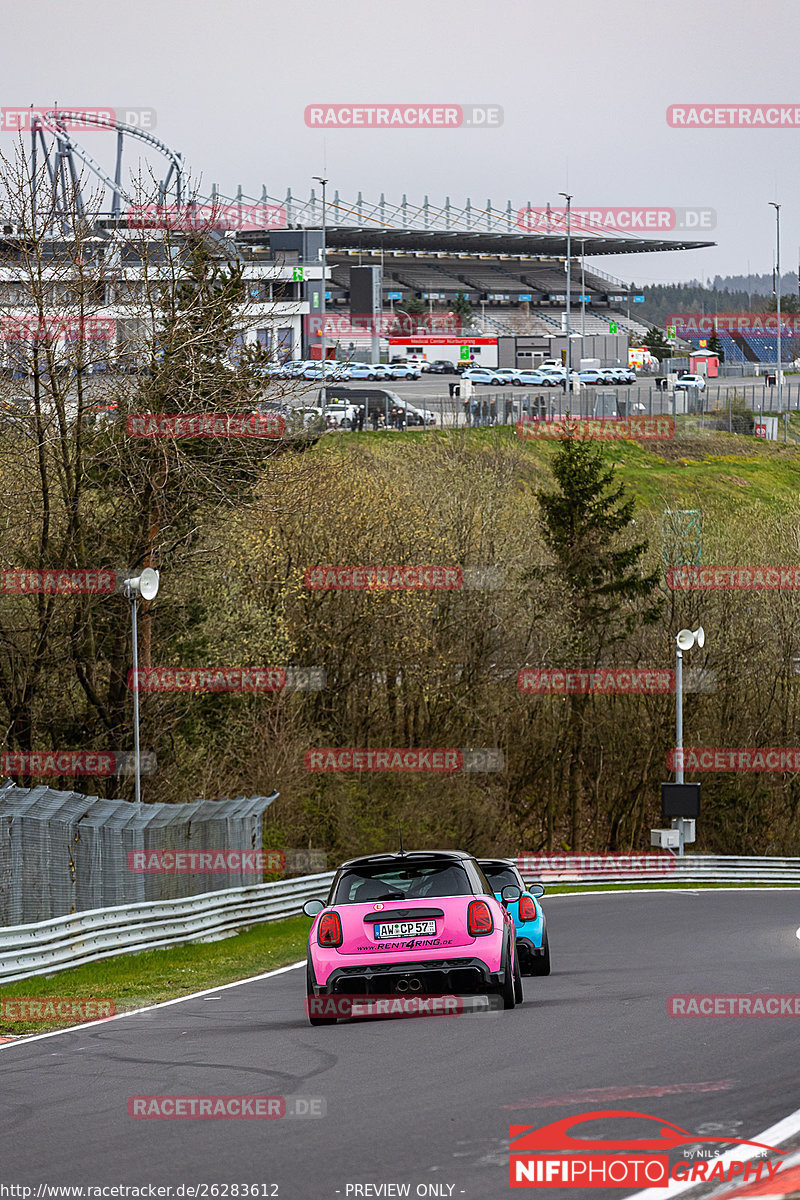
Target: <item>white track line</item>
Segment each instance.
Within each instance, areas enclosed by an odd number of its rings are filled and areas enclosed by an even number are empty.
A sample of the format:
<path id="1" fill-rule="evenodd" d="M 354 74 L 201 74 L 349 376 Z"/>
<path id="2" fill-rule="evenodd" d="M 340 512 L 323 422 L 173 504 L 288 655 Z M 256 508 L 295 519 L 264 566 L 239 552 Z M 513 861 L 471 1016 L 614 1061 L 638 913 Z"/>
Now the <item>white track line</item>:
<path id="1" fill-rule="evenodd" d="M 756 1135 L 752 1140 L 778 1145 L 800 1132 L 800 1108 L 766 1130 Z M 673 1197 L 703 1187 L 703 1181 L 689 1181 L 673 1182 L 665 1189 L 658 1188 L 658 1200 L 669 1200 Z M 734 1161 L 748 1162 L 760 1152 L 753 1146 L 748 1154 L 746 1147 L 736 1146 L 713 1161 L 727 1164 Z M 645 1189 L 628 1196 L 623 1200 L 653 1200 L 654 1189 Z M 743 1181 L 737 1180 L 736 1185 L 741 1188 Z M 774 1178 L 779 1179 L 780 1173 Z"/>
<path id="2" fill-rule="evenodd" d="M 305 966 L 305 959 L 286 966 L 258 975 L 200 991 L 136 1009 L 132 1009 L 97 1021 L 85 1022 L 63 1028 L 29 1036 L 21 1035 L 16 1040 L 0 1046 L 0 1052 L 77 1030 L 85 1030 L 112 1022 L 188 1001 L 247 984 L 275 977 L 287 972 Z"/>

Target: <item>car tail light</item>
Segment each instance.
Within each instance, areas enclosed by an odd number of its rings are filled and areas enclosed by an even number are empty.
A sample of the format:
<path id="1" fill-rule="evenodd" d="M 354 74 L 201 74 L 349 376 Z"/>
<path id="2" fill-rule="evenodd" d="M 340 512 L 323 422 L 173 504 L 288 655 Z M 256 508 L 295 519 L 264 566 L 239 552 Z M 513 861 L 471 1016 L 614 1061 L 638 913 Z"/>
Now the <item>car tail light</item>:
<path id="1" fill-rule="evenodd" d="M 475 900 L 470 903 L 468 910 L 468 918 L 467 923 L 469 935 L 475 937 L 489 934 L 493 932 L 494 926 L 493 916 L 488 904 L 482 900 Z"/>
<path id="2" fill-rule="evenodd" d="M 520 920 L 527 922 L 537 920 L 537 910 L 533 898 L 527 895 L 523 895 L 520 899 L 519 906 L 519 912 Z"/>
<path id="3" fill-rule="evenodd" d="M 317 936 L 319 945 L 332 948 L 342 945 L 343 938 L 340 918 L 338 912 L 325 912 L 320 919 Z"/>

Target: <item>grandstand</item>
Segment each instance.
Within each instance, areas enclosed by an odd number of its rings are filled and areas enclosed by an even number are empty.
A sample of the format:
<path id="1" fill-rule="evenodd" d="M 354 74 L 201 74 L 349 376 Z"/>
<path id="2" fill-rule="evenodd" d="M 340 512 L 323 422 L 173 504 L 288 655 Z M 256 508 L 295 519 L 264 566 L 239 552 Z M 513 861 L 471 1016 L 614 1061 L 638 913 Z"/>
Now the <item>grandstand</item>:
<path id="1" fill-rule="evenodd" d="M 724 357 L 724 361 L 731 364 L 751 364 L 774 365 L 777 360 L 777 337 L 751 333 L 734 333 L 719 331 L 717 335 Z M 790 363 L 800 355 L 800 339 L 783 336 L 781 348 L 781 363 Z M 703 337 L 682 335 L 682 339 L 690 343 L 693 347 L 698 348 L 701 340 L 708 340 L 708 334 Z"/>

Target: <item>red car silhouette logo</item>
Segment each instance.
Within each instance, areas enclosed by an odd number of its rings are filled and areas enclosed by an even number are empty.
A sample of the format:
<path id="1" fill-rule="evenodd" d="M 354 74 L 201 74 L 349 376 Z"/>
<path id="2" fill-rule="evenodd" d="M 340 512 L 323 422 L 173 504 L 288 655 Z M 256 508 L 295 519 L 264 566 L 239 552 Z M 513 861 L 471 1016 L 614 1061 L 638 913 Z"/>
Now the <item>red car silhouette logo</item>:
<path id="1" fill-rule="evenodd" d="M 594 1110 L 557 1121 L 541 1127 L 510 1125 L 510 1152 L 525 1153 L 543 1150 L 552 1151 L 584 1151 L 588 1150 L 611 1151 L 662 1152 L 687 1144 L 708 1143 L 752 1146 L 782 1154 L 786 1153 L 763 1143 L 730 1137 L 720 1137 L 692 1134 L 674 1124 L 644 1113 L 620 1110 Z M 597 1140 L 573 1137 L 569 1131 L 573 1126 L 607 1118 L 636 1118 L 652 1122 L 659 1126 L 658 1134 L 651 1138 L 623 1140 Z"/>

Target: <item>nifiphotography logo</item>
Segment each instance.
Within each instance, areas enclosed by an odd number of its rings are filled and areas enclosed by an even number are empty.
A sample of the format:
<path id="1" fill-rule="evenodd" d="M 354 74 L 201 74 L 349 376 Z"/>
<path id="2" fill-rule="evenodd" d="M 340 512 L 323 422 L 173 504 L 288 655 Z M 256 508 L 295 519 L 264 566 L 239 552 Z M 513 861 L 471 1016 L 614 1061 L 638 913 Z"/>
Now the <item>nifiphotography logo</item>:
<path id="1" fill-rule="evenodd" d="M 591 1188 L 629 1187 L 648 1188 L 666 1187 L 672 1182 L 752 1182 L 772 1180 L 780 1169 L 780 1163 L 774 1163 L 742 1151 L 740 1158 L 728 1154 L 709 1159 L 679 1158 L 670 1164 L 669 1152 L 683 1146 L 709 1142 L 727 1146 L 757 1147 L 758 1152 L 785 1153 L 771 1146 L 753 1141 L 693 1134 L 672 1123 L 644 1113 L 622 1110 L 592 1110 L 539 1127 L 510 1125 L 510 1187 Z M 600 1139 L 572 1136 L 572 1127 L 594 1121 L 620 1121 L 650 1122 L 650 1135 L 638 1138 Z"/>

